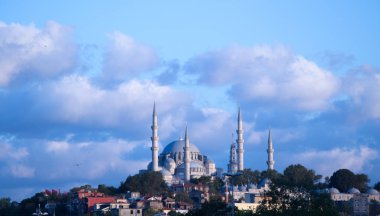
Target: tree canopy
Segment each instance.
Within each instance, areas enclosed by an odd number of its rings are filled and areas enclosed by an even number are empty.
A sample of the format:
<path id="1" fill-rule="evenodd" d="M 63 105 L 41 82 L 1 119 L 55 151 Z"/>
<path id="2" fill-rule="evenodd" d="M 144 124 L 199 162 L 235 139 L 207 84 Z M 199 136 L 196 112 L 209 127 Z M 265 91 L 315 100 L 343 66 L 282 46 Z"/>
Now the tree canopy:
<path id="1" fill-rule="evenodd" d="M 369 177 L 365 174 L 355 174 L 351 171 L 347 169 L 339 169 L 331 176 L 329 186 L 337 188 L 339 191 L 344 192 L 348 191 L 350 188 L 354 187 L 358 189 L 362 192 L 365 192 L 368 188 Z"/>
<path id="2" fill-rule="evenodd" d="M 158 172 L 145 172 L 143 173 L 137 174 L 133 176 L 128 176 L 128 178 L 120 185 L 119 190 L 123 193 L 127 192 L 128 191 L 138 191 L 143 194 L 148 195 L 156 195 L 165 194 L 169 193 L 169 189 L 164 181 L 162 177 L 162 174 Z"/>
<path id="3" fill-rule="evenodd" d="M 299 164 L 295 164 L 297 165 L 291 165 L 287 167 L 284 171 L 284 172 L 283 176 L 278 176 L 276 180 L 275 178 L 274 181 L 279 185 L 285 185 L 291 187 L 298 187 L 308 189 L 312 189 L 316 186 L 315 185 L 322 177 L 321 175 L 317 175 L 314 170 L 310 169 L 309 169 Z"/>
<path id="4" fill-rule="evenodd" d="M 374 185 L 374 188 L 379 191 L 380 191 L 380 181 L 378 182 Z"/>
<path id="5" fill-rule="evenodd" d="M 328 216 L 337 216 L 338 214 L 333 201 L 330 199 L 329 195 L 316 193 L 312 186 L 315 179 L 319 179 L 319 176 L 310 170 L 305 169 L 297 165 L 291 165 L 285 170 L 291 171 L 286 173 L 279 179 L 270 185 L 270 190 L 265 193 L 266 198 L 264 200 L 258 207 L 256 213 L 252 215 L 263 216 L 280 216 L 284 215 L 301 216 L 307 215 L 312 216 L 317 216 L 321 215 Z M 307 174 L 306 178 L 296 178 L 297 175 L 302 173 Z M 295 183 L 289 183 L 294 179 Z"/>

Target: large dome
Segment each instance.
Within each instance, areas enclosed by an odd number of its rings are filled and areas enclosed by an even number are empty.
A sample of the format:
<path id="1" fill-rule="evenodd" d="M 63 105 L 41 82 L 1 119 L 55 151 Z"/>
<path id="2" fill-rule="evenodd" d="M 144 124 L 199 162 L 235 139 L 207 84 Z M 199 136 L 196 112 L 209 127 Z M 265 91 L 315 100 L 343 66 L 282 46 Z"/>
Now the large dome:
<path id="1" fill-rule="evenodd" d="M 174 141 L 168 144 L 164 149 L 162 153 L 165 154 L 177 152 L 184 152 L 185 140 L 181 139 L 180 140 Z M 195 144 L 190 143 L 190 152 L 196 152 L 200 153 L 199 149 L 194 145 Z"/>

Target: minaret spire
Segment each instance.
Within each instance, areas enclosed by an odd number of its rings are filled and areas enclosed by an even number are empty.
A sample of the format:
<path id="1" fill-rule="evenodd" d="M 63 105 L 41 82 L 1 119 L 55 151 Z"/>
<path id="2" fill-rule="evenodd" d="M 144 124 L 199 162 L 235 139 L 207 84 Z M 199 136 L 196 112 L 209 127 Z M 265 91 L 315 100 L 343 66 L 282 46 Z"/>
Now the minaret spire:
<path id="1" fill-rule="evenodd" d="M 184 153 L 185 169 L 185 181 L 190 181 L 190 154 L 189 152 L 190 148 L 190 144 L 188 134 L 188 130 L 187 125 L 186 123 L 185 138 L 185 142 Z"/>
<path id="2" fill-rule="evenodd" d="M 274 151 L 272 141 L 271 134 L 271 130 L 269 130 L 268 141 L 268 150 L 267 148 L 268 158 L 267 164 L 268 166 L 268 170 L 273 170 L 274 168 L 274 164 L 275 162 L 273 158 L 273 153 Z"/>
<path id="3" fill-rule="evenodd" d="M 151 171 L 159 171 L 158 166 L 158 143 L 159 139 L 158 134 L 158 123 L 157 119 L 156 106 L 154 101 L 153 113 L 152 120 L 152 127 L 151 125 L 152 133 L 152 138 L 151 136 L 152 146 L 151 148 L 152 152 L 152 162 Z"/>
<path id="4" fill-rule="evenodd" d="M 243 171 L 244 169 L 244 148 L 243 143 L 244 145 L 243 132 L 243 128 L 242 117 L 240 108 L 239 106 L 238 117 L 238 127 L 236 131 L 238 136 L 236 141 L 238 146 L 238 151 L 237 149 L 238 155 L 238 169 L 239 171 Z"/>

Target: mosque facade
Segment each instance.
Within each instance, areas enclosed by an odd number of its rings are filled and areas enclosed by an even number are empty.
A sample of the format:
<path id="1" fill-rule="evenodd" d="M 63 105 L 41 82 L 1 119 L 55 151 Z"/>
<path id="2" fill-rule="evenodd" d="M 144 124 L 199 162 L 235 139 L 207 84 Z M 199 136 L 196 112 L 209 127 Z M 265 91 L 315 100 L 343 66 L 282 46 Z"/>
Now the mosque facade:
<path id="1" fill-rule="evenodd" d="M 154 171 L 161 172 L 163 178 L 167 184 L 175 184 L 189 181 L 193 178 L 198 178 L 202 176 L 215 176 L 217 172 L 216 164 L 206 155 L 202 154 L 195 144 L 190 142 L 190 135 L 186 125 L 185 137 L 171 142 L 164 147 L 163 151 L 159 154 L 158 118 L 157 117 L 156 106 L 154 105 L 153 110 L 151 131 L 152 129 L 151 148 L 152 159 L 147 168 L 150 171 Z M 239 108 L 237 122 L 237 131 L 236 129 L 237 136 L 236 143 L 233 142 L 230 149 L 230 158 L 228 166 L 228 172 L 236 172 L 244 170 L 244 147 L 242 115 Z M 269 132 L 268 145 L 268 169 L 273 169 L 273 149 L 270 134 Z"/>

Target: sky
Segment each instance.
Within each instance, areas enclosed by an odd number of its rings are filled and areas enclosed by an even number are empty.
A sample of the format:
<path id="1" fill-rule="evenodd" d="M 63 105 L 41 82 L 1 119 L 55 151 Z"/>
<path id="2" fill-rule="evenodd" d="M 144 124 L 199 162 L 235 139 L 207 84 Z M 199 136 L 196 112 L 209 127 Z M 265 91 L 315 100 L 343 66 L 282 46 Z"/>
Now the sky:
<path id="1" fill-rule="evenodd" d="M 145 169 L 151 159 L 150 145 L 152 109 L 155 101 L 158 114 L 160 151 L 169 143 L 183 135 L 187 122 L 190 140 L 219 167 L 226 169 L 230 146 L 236 135 L 238 106 L 242 112 L 244 129 L 245 167 L 255 170 L 266 170 L 268 132 L 271 128 L 274 149 L 275 169 L 281 172 L 289 165 L 299 163 L 325 176 L 330 176 L 338 169 L 347 168 L 356 173 L 368 174 L 371 186 L 380 180 L 380 1 L 213 1 L 88 1 L 40 1 L 0 0 L 0 197 L 10 197 L 14 200 L 19 201 L 45 189 L 59 189 L 66 192 L 74 186 L 106 184 L 116 187 L 130 175 L 134 175 L 141 169 Z"/>

